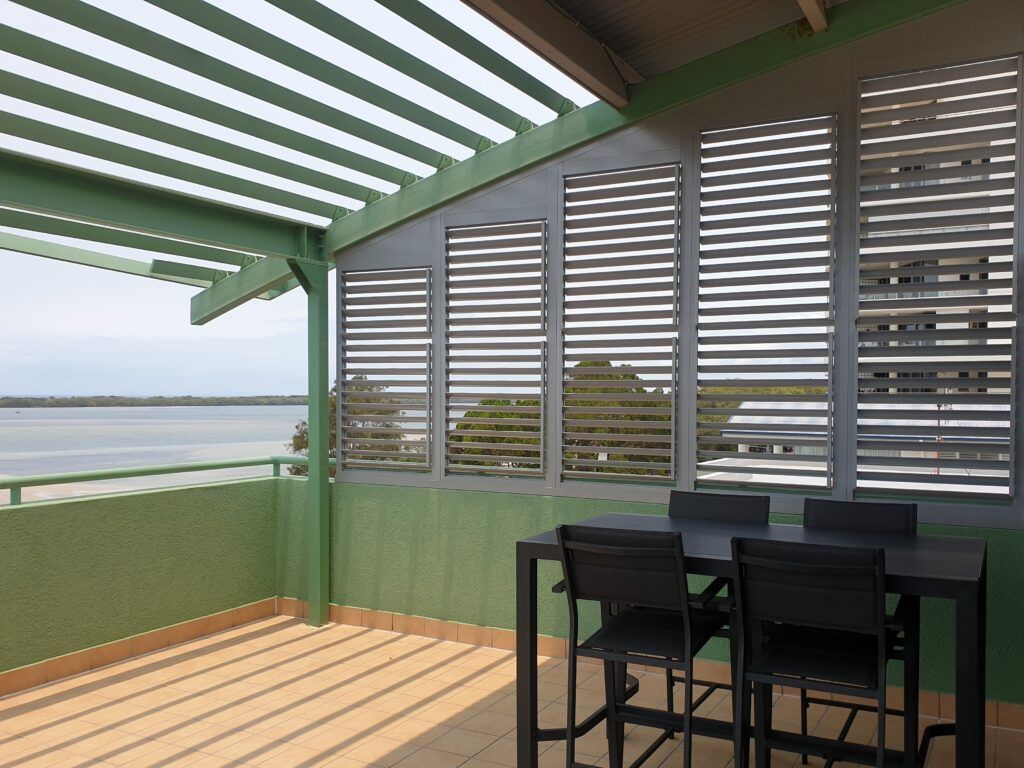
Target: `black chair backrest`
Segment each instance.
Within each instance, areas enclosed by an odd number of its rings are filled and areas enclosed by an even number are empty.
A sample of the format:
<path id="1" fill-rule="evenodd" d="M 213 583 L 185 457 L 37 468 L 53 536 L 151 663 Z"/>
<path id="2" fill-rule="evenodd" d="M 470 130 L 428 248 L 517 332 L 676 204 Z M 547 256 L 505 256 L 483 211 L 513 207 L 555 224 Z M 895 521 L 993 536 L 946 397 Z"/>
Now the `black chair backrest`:
<path id="1" fill-rule="evenodd" d="M 563 525 L 556 529 L 562 560 L 567 594 L 572 608 L 578 600 L 620 604 L 677 611 L 685 610 L 688 600 L 681 537 L 673 533 L 623 530 L 585 526 Z"/>
<path id="2" fill-rule="evenodd" d="M 917 534 L 917 505 L 913 503 L 869 503 L 853 501 L 841 501 L 826 499 L 806 498 L 804 504 L 804 519 L 803 523 L 806 528 L 837 530 L 855 532 L 859 531 L 900 534 Z"/>
<path id="3" fill-rule="evenodd" d="M 770 497 L 734 494 L 708 493 L 673 490 L 670 495 L 669 516 L 677 518 L 760 524 L 768 524 Z"/>
<path id="4" fill-rule="evenodd" d="M 885 578 L 884 551 L 880 549 L 830 546 L 751 539 L 733 538 L 733 559 L 739 621 L 745 633 L 765 622 L 878 635 L 885 629 Z"/>

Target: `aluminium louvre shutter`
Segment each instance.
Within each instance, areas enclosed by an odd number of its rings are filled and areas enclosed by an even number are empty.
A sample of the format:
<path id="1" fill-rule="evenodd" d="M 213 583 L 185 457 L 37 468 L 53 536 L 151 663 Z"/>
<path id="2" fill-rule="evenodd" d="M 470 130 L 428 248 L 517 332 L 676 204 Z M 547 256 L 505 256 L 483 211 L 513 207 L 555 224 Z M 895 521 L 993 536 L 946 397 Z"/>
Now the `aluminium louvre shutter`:
<path id="1" fill-rule="evenodd" d="M 542 476 L 544 472 L 544 417 L 546 349 L 546 223 L 540 220 L 507 224 L 451 228 L 446 230 L 446 472 L 451 473 L 498 474 L 508 476 Z"/>
<path id="2" fill-rule="evenodd" d="M 857 462 L 857 489 L 863 492 L 939 493 L 944 496 L 1007 496 L 1011 491 L 1014 329 L 1016 321 L 1013 272 L 1019 58 L 997 60 L 868 79 L 861 82 L 859 163 L 860 169 Z"/>
<path id="3" fill-rule="evenodd" d="M 832 350 L 836 148 L 834 115 L 704 132 L 701 137 L 701 181 L 698 309 L 697 486 L 830 487 L 832 480 Z"/>
<path id="4" fill-rule="evenodd" d="M 341 467 L 424 471 L 430 469 L 431 387 L 431 270 L 427 268 L 343 272 L 341 284 L 340 390 L 338 394 L 338 454 Z"/>
<path id="5" fill-rule="evenodd" d="M 670 480 L 675 477 L 676 399 L 678 374 L 680 184 L 678 163 L 660 166 L 566 177 L 564 191 L 564 257 L 562 323 L 563 380 L 562 385 L 562 474 L 564 478 L 643 481 Z"/>

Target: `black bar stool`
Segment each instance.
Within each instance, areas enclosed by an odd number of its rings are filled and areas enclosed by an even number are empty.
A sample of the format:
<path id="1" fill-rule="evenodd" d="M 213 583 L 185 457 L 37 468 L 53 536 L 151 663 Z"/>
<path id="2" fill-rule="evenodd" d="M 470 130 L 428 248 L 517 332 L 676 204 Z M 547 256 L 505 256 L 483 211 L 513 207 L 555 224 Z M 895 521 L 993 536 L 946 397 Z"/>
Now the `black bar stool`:
<path id="1" fill-rule="evenodd" d="M 694 492 L 673 490 L 670 495 L 669 516 L 673 518 L 766 525 L 769 519 L 770 497 L 765 495 L 750 495 Z M 712 610 L 725 611 L 730 619 L 734 614 L 732 602 L 732 584 L 730 579 L 719 577 L 712 580 L 700 595 L 700 600 Z M 694 705 L 698 707 L 717 690 L 732 690 L 732 686 L 724 683 L 694 679 L 694 683 L 706 688 Z M 732 635 L 732 621 L 715 635 L 729 640 L 730 652 L 730 669 L 734 671 L 736 663 L 735 653 L 737 645 Z M 668 710 L 674 711 L 674 685 L 685 681 L 670 670 L 666 670 Z M 718 598 L 724 590 L 726 594 L 726 600 L 714 600 L 708 598 Z"/>
<path id="2" fill-rule="evenodd" d="M 770 765 L 772 748 L 820 756 L 829 761 L 849 759 L 885 767 L 886 665 L 894 656 L 894 636 L 889 630 L 885 607 L 885 566 L 883 549 L 832 546 L 738 538 L 732 540 L 740 646 L 736 679 L 737 720 L 734 761 L 739 768 L 748 766 L 749 694 L 753 686 L 754 700 L 756 766 L 765 768 Z M 772 728 L 772 687 L 778 685 L 872 699 L 878 723 L 878 744 L 874 747 L 801 734 L 782 733 Z"/>
<path id="3" fill-rule="evenodd" d="M 906 535 L 917 535 L 917 505 L 913 503 L 872 503 L 806 498 L 804 505 L 804 527 L 811 529 Z M 904 768 L 911 768 L 917 764 L 917 750 L 919 719 L 920 637 L 920 598 L 901 595 L 894 611 L 887 616 L 887 627 L 896 636 L 895 658 L 902 660 L 904 667 L 904 704 L 902 710 L 890 709 L 887 713 L 902 716 L 904 720 Z M 811 697 L 805 689 L 801 689 L 801 732 L 806 736 L 808 707 L 811 703 L 849 709 L 849 715 L 841 733 L 846 736 L 857 713 L 871 709 L 863 704 L 840 702 Z M 807 755 L 802 755 L 802 762 L 807 765 Z"/>
<path id="4" fill-rule="evenodd" d="M 656 743 L 663 741 L 664 733 L 683 732 L 684 768 L 692 766 L 693 657 L 726 623 L 725 613 L 708 611 L 697 614 L 691 611 L 681 537 L 677 534 L 562 525 L 556 529 L 569 608 L 570 620 L 566 766 L 570 768 L 583 765 L 575 762 L 575 712 L 578 657 L 589 657 L 604 660 L 610 768 L 622 768 L 624 723 L 647 725 L 664 731 Z M 615 665 L 633 663 L 682 671 L 685 676 L 685 708 L 682 714 L 628 704 L 619 699 Z M 581 641 L 579 637 L 579 601 L 591 601 L 618 607 L 594 634 Z M 648 748 L 643 758 L 654 752 Z"/>

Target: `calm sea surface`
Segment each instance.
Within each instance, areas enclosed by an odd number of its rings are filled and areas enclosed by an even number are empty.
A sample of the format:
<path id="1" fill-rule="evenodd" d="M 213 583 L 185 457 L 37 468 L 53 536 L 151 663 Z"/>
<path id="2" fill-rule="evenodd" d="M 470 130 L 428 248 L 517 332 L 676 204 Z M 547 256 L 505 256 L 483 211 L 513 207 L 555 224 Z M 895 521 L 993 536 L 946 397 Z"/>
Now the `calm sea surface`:
<path id="1" fill-rule="evenodd" d="M 287 454 L 285 446 L 299 421 L 305 417 L 306 407 L 302 405 L 269 406 L 96 407 L 92 408 L 0 408 L 0 477 L 60 473 L 103 469 Z M 269 474 L 269 469 L 244 468 L 235 470 L 96 482 L 77 486 L 53 486 L 25 492 L 25 498 L 42 498 L 208 481 L 219 478 Z M 6 502 L 6 493 L 0 490 L 0 503 Z"/>

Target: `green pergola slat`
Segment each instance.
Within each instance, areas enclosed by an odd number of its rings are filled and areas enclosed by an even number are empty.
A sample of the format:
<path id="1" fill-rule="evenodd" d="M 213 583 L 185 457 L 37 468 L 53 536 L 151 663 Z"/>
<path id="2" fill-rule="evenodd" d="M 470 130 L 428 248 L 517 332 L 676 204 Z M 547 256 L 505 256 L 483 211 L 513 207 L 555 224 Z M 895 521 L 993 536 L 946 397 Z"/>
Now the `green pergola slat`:
<path id="1" fill-rule="evenodd" d="M 216 270 L 208 267 L 163 260 L 155 259 L 150 263 L 149 274 L 156 277 L 169 277 L 189 279 L 211 284 L 227 277 L 228 273 L 222 270 Z"/>
<path id="2" fill-rule="evenodd" d="M 99 225 L 170 238 L 177 238 L 224 249 L 285 259 L 300 253 L 300 244 L 306 236 L 306 227 L 263 214 L 241 210 L 94 174 L 0 152 L 0 204 L 75 218 Z"/>
<path id="3" fill-rule="evenodd" d="M 283 206 L 326 218 L 332 219 L 340 206 L 213 170 L 78 132 L 36 119 L 8 113 L 3 117 L 3 131 L 12 135 L 142 170 Z"/>
<path id="4" fill-rule="evenodd" d="M 425 108 L 383 87 L 356 75 L 269 32 L 245 21 L 202 0 L 150 0 L 151 3 L 238 44 L 267 56 L 285 65 L 439 134 L 468 148 L 477 148 L 485 138 L 442 115 Z"/>
<path id="5" fill-rule="evenodd" d="M 726 87 L 918 17 L 966 1 L 962 0 L 857 0 L 831 8 L 829 32 L 802 36 L 792 24 L 781 27 L 711 54 L 639 84 L 630 87 L 630 103 L 619 111 L 602 101 L 594 103 L 479 154 L 332 223 L 326 233 L 325 252 L 332 255 L 375 236 L 395 226 L 589 142 Z"/>
<path id="6" fill-rule="evenodd" d="M 966 0 L 859 0 L 834 7 L 830 12 L 830 31 L 826 34 L 802 35 L 790 24 L 715 53 L 630 88 L 631 104 L 620 111 L 598 101 L 455 165 L 330 224 L 324 240 L 324 252 L 337 257 L 341 251 L 539 163 L 549 161 L 574 148 L 712 92 L 919 17 L 958 4 Z M 201 324 L 238 305 L 242 289 L 240 278 L 251 266 L 193 297 L 192 322 Z M 264 290 L 287 288 L 290 271 L 281 262 L 262 262 Z M 254 293 L 259 286 L 249 283 L 245 289 Z"/>
<path id="7" fill-rule="evenodd" d="M 256 256 L 215 248 L 204 244 L 155 236 L 150 234 L 102 226 L 86 221 L 59 217 L 39 211 L 0 207 L 0 226 L 101 243 L 165 254 L 180 256 L 236 266 L 242 266 L 255 260 Z"/>
<path id="8" fill-rule="evenodd" d="M 208 287 L 210 282 L 189 277 L 150 273 L 150 264 L 124 258 L 10 233 L 0 232 L 0 248 L 26 254 L 139 276 L 144 276 L 197 287 Z"/>
<path id="9" fill-rule="evenodd" d="M 260 118 L 166 84 L 31 34 L 0 24 L 0 49 L 104 85 L 131 95 L 314 157 L 319 158 L 370 176 L 400 185 L 409 182 L 409 174 L 400 169 Z M 204 140 L 192 148 L 213 155 Z"/>
<path id="10" fill-rule="evenodd" d="M 495 51 L 418 0 L 377 0 L 378 3 L 451 48 L 457 51 L 496 76 L 560 115 L 578 108 L 572 101 Z"/>
<path id="11" fill-rule="evenodd" d="M 273 5 L 431 88 L 452 98 L 469 108 L 518 133 L 530 125 L 522 116 L 486 95 L 475 90 L 456 78 L 430 65 L 399 47 L 387 41 L 314 0 L 267 0 Z"/>
<path id="12" fill-rule="evenodd" d="M 448 163 L 448 157 L 444 154 L 302 94 L 296 92 L 145 28 L 77 0 L 14 0 L 19 4 L 59 19 L 76 27 L 106 38 L 188 71 L 328 126 L 333 127 L 435 168 Z"/>
<path id="13" fill-rule="evenodd" d="M 117 128 L 130 125 L 133 133 L 182 148 L 203 153 L 239 165 L 275 175 L 360 200 L 376 199 L 379 195 L 375 190 L 340 179 L 325 173 L 259 153 L 242 146 L 223 141 L 124 109 L 63 89 L 9 72 L 0 70 L 0 92 L 45 107 Z"/>

